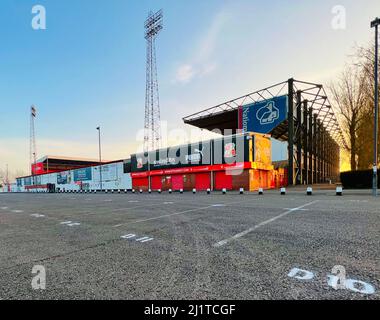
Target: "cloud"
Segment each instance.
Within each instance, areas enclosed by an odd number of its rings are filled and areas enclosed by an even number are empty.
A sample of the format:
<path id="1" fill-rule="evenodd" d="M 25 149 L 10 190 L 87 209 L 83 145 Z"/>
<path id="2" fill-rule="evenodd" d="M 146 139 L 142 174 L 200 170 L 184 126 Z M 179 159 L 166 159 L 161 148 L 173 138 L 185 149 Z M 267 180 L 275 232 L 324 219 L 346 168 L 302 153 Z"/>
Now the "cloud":
<path id="1" fill-rule="evenodd" d="M 190 82 L 194 77 L 197 73 L 192 65 L 188 64 L 183 64 L 185 65 L 181 65 L 177 70 L 176 77 L 176 82 L 185 83 Z"/>
<path id="2" fill-rule="evenodd" d="M 206 76 L 212 73 L 216 68 L 216 64 L 214 63 L 209 63 L 211 64 L 206 64 L 197 66 L 189 64 L 184 64 L 178 67 L 176 74 L 175 84 L 176 83 L 180 83 L 184 84 L 188 83 L 194 79 L 195 78 L 201 78 Z"/>
<path id="3" fill-rule="evenodd" d="M 202 67 L 202 68 L 199 73 L 199 77 L 203 77 L 208 75 L 212 73 L 216 68 L 217 67 L 216 63 L 209 63 L 211 64 L 207 64 L 203 66 Z"/>
<path id="4" fill-rule="evenodd" d="M 216 69 L 217 65 L 213 56 L 218 42 L 222 34 L 222 32 L 231 17 L 229 11 L 225 8 L 216 14 L 208 29 L 204 34 L 200 40 L 196 50 L 189 62 L 181 64 L 176 70 L 175 83 L 180 83 L 184 84 L 188 83 L 196 78 L 202 78 L 212 73 Z"/>
<path id="5" fill-rule="evenodd" d="M 200 63 L 209 60 L 213 54 L 217 45 L 218 41 L 222 35 L 223 30 L 231 18 L 231 14 L 226 7 L 217 13 L 214 18 L 209 28 L 202 38 L 199 46 L 196 52 L 195 61 Z"/>

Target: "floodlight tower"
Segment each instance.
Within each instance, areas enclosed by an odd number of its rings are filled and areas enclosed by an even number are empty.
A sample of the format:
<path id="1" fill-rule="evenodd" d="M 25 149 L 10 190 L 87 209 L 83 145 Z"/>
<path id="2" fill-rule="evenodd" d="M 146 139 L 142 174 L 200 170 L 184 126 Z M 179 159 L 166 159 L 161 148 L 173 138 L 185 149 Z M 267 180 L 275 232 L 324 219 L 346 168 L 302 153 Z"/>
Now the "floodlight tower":
<path id="1" fill-rule="evenodd" d="M 160 112 L 158 82 L 156 59 L 156 49 L 155 44 L 157 36 L 163 28 L 163 14 L 162 9 L 155 13 L 150 12 L 144 25 L 145 29 L 145 38 L 147 42 L 147 53 L 146 76 L 146 88 L 145 111 L 144 138 L 144 151 L 154 150 L 161 147 L 161 137 Z"/>
<path id="2" fill-rule="evenodd" d="M 30 165 L 31 175 L 34 176 L 32 167 L 36 164 L 37 153 L 36 146 L 35 127 L 35 120 L 37 113 L 37 111 L 34 105 L 31 106 L 30 119 Z"/>

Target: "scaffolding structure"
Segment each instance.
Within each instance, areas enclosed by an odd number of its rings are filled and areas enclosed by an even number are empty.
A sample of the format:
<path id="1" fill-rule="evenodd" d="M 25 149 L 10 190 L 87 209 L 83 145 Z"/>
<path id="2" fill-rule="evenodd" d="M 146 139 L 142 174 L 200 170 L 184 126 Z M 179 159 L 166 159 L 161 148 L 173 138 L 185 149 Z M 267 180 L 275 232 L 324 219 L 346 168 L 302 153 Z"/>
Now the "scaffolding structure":
<path id="1" fill-rule="evenodd" d="M 223 103 L 183 118 L 185 123 L 209 130 L 217 129 L 221 131 L 227 130 L 238 131 L 238 110 L 241 106 L 262 101 L 284 95 L 288 96 L 288 118 L 271 132 L 272 137 L 279 140 L 288 142 L 288 185 L 313 184 L 339 180 L 340 164 L 340 147 L 346 144 L 336 116 L 322 85 L 293 79 L 288 80 Z"/>

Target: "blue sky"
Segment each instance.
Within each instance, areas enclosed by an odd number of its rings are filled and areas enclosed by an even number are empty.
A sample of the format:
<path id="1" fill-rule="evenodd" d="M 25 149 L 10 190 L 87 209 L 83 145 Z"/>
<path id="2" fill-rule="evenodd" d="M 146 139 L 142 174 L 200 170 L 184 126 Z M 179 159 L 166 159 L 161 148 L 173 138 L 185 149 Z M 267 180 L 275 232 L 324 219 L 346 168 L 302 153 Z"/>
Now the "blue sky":
<path id="1" fill-rule="evenodd" d="M 157 42 L 158 65 L 162 120 L 167 121 L 169 130 L 184 128 L 181 120 L 183 116 L 291 77 L 326 84 L 341 71 L 355 44 L 367 45 L 373 35 L 369 27 L 370 20 L 380 13 L 380 0 L 316 1 L 196 0 L 136 1 L 120 0 L 1 0 L 0 9 L 0 169 L 8 162 L 11 170 L 27 172 L 29 140 L 29 107 L 34 103 L 38 110 L 38 119 L 36 124 L 38 155 L 52 154 L 89 157 L 97 157 L 97 133 L 95 129 L 99 123 L 103 129 L 104 156 L 109 159 L 126 158 L 137 149 L 136 132 L 143 127 L 145 90 L 145 45 L 143 24 L 149 10 L 164 9 L 164 29 Z M 47 13 L 47 30 L 32 30 L 32 7 L 37 4 L 44 5 Z M 344 5 L 347 13 L 347 26 L 345 30 L 335 30 L 331 27 L 332 9 L 335 5 Z"/>

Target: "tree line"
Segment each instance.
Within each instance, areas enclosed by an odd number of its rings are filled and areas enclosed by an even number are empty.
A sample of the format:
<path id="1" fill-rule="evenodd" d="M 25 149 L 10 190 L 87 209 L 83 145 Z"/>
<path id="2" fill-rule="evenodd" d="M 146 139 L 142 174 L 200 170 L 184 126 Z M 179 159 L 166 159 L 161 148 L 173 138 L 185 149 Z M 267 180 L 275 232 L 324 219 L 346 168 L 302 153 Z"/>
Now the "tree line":
<path id="1" fill-rule="evenodd" d="M 372 168 L 373 164 L 374 125 L 375 77 L 375 67 L 374 69 L 375 54 L 374 43 L 366 47 L 356 47 L 350 61 L 335 81 L 329 85 L 333 104 L 346 141 L 342 147 L 349 153 L 350 157 L 351 170 L 366 170 Z"/>

